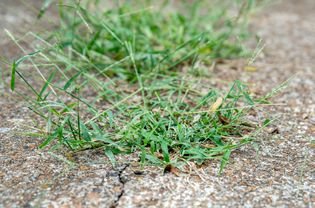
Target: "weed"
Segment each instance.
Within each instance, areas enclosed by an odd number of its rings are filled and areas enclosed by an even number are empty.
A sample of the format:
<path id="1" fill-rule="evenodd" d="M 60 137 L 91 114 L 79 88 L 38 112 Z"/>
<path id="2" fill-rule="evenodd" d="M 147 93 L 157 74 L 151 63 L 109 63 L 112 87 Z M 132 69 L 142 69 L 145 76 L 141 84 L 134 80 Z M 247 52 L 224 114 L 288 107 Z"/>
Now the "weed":
<path id="1" fill-rule="evenodd" d="M 29 92 L 16 91 L 28 101 L 30 109 L 46 121 L 46 129 L 40 129 L 37 135 L 45 138 L 39 148 L 50 145 L 54 148 L 65 146 L 74 151 L 92 148 L 103 148 L 106 155 L 114 165 L 116 154 L 138 152 L 141 161 L 159 165 L 178 164 L 183 161 L 193 160 L 200 164 L 209 159 L 221 159 L 221 171 L 227 163 L 232 151 L 252 141 L 253 135 L 259 124 L 248 125 L 245 118 L 249 111 L 253 110 L 257 102 L 251 96 L 247 87 L 239 81 L 234 82 L 227 93 L 220 92 L 209 85 L 206 76 L 200 73 L 199 66 L 209 67 L 216 58 L 239 58 L 249 53 L 237 42 L 249 35 L 244 28 L 247 15 L 254 2 L 249 0 L 244 4 L 235 4 L 240 10 L 236 18 L 229 17 L 231 1 L 214 2 L 211 6 L 207 2 L 199 1 L 190 5 L 181 11 L 163 11 L 171 5 L 167 4 L 151 7 L 151 1 L 144 1 L 144 8 L 138 8 L 127 3 L 105 11 L 89 10 L 91 3 L 73 2 L 60 2 L 59 10 L 61 19 L 60 28 L 43 38 L 33 33 L 27 34 L 34 38 L 34 51 L 13 62 L 12 70 L 11 89 L 15 89 L 16 75 L 28 86 Z M 26 69 L 34 69 L 41 77 L 32 82 Z M 54 1 L 46 1 L 39 16 L 43 16 L 45 9 Z M 22 49 L 17 39 L 7 30 L 12 40 Z"/>

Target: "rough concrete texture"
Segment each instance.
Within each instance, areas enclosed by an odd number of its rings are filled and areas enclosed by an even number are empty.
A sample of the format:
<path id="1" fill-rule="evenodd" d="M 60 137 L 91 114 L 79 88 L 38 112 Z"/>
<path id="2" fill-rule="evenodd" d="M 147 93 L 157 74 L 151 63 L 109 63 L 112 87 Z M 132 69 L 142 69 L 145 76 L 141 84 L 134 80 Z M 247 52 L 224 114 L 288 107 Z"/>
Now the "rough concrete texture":
<path id="1" fill-rule="evenodd" d="M 292 78 L 288 87 L 273 99 L 275 103 L 286 104 L 265 108 L 264 112 L 279 120 L 273 125 L 277 130 L 276 134 L 265 133 L 260 136 L 255 144 L 247 146 L 233 153 L 229 164 L 222 175 L 218 176 L 218 165 L 216 161 L 211 161 L 201 167 L 197 167 L 191 164 L 191 173 L 182 173 L 178 176 L 170 174 L 163 174 L 161 168 L 147 167 L 142 169 L 133 162 L 134 157 L 127 157 L 124 163 L 113 169 L 105 157 L 98 151 L 80 153 L 71 159 L 77 163 L 70 163 L 65 160 L 66 154 L 57 154 L 36 150 L 39 140 L 15 134 L 16 130 L 21 130 L 21 124 L 29 123 L 31 115 L 16 98 L 9 94 L 7 89 L 1 88 L 0 108 L 0 207 L 195 207 L 315 207 L 315 159 L 314 155 L 315 123 L 315 14 L 315 0 L 286 0 L 272 6 L 252 19 L 252 31 L 258 34 L 267 45 L 256 61 L 257 71 L 251 72 L 240 70 L 232 70 L 227 67 L 217 70 L 214 76 L 219 80 L 230 81 L 238 79 L 248 82 L 256 93 L 264 93 L 288 79 Z M 9 1 L 0 1 L 0 26 L 14 30 L 26 21 L 31 22 L 33 14 L 25 9 L 25 5 L 13 0 Z M 13 55 L 15 48 L 1 48 L 1 53 Z M 0 32 L 1 43 L 6 45 L 8 41 L 2 41 L 3 31 Z M 4 75 L 3 79 L 7 82 L 8 78 Z"/>

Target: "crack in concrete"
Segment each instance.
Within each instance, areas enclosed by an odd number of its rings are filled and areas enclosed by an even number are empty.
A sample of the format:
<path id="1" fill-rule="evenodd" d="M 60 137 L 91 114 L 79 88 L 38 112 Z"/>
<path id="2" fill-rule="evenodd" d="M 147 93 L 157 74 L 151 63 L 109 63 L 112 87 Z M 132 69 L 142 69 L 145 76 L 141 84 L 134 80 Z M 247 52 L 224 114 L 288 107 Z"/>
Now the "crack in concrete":
<path id="1" fill-rule="evenodd" d="M 122 186 L 121 191 L 118 195 L 114 202 L 110 207 L 111 208 L 115 208 L 117 207 L 120 200 L 124 194 L 125 192 L 124 188 L 125 184 L 127 181 L 127 179 L 122 176 L 124 172 L 129 166 L 131 164 L 125 164 L 119 169 L 118 170 L 118 176 L 119 182 L 120 182 Z"/>

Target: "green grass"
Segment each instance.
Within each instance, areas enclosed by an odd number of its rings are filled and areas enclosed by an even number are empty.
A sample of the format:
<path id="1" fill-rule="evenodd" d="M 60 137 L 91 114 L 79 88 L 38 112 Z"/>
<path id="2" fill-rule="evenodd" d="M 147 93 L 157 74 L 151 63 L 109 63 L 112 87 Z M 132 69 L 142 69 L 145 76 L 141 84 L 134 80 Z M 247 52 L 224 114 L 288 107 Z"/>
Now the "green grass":
<path id="1" fill-rule="evenodd" d="M 177 166 L 183 162 L 192 160 L 200 164 L 209 159 L 221 159 L 221 171 L 227 163 L 232 151 L 254 140 L 257 131 L 269 122 L 252 124 L 245 117 L 260 103 L 267 101 L 263 98 L 253 98 L 250 93 L 248 87 L 238 80 L 232 83 L 229 91 L 225 92 L 213 88 L 208 82 L 212 75 L 208 69 L 214 64 L 216 59 L 226 59 L 246 57 L 250 54 L 242 45 L 242 41 L 248 37 L 247 24 L 248 13 L 259 3 L 251 0 L 245 1 L 198 1 L 176 9 L 168 3 L 154 6 L 151 1 L 142 1 L 140 5 L 123 4 L 104 11 L 99 11 L 100 6 L 93 9 L 94 1 L 83 2 L 59 1 L 60 23 L 58 27 L 42 36 L 31 33 L 26 35 L 33 38 L 33 51 L 27 54 L 19 42 L 8 30 L 7 33 L 26 54 L 12 64 L 11 88 L 24 97 L 32 111 L 37 114 L 46 122 L 46 126 L 39 126 L 35 135 L 44 138 L 40 148 L 49 147 L 54 149 L 65 146 L 74 152 L 92 148 L 101 148 L 112 163 L 116 163 L 115 155 L 137 152 L 142 163 Z M 25 91 L 15 89 L 16 76 L 28 87 Z M 46 1 L 39 16 L 46 19 L 44 12 L 53 1 Z M 31 76 L 37 77 L 32 82 Z"/>

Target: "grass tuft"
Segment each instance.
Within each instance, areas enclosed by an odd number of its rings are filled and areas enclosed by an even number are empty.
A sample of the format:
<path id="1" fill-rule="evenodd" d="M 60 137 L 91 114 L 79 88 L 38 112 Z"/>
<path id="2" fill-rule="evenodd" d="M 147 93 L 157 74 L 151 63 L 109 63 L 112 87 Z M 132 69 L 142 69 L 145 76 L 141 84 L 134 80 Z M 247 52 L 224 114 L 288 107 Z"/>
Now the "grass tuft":
<path id="1" fill-rule="evenodd" d="M 249 122 L 246 118 L 260 101 L 252 97 L 247 86 L 236 80 L 227 92 L 221 92 L 209 84 L 210 71 L 199 74 L 201 67 L 208 69 L 214 64 L 216 59 L 227 59 L 245 57 L 250 54 L 240 43 L 248 37 L 247 24 L 247 17 L 256 2 L 251 0 L 234 2 L 228 1 L 199 1 L 174 10 L 174 5 L 167 3 L 153 6 L 152 1 L 143 1 L 142 6 L 126 3 L 101 12 L 102 5 L 94 2 L 59 1 L 60 25 L 57 29 L 42 37 L 33 33 L 27 34 L 34 39 L 33 50 L 13 63 L 12 70 L 11 89 L 15 90 L 15 76 L 19 77 L 28 86 L 29 92 L 16 91 L 29 102 L 29 108 L 46 121 L 46 127 L 40 128 L 37 135 L 45 138 L 39 148 L 65 146 L 73 151 L 97 148 L 101 148 L 112 163 L 116 164 L 116 154 L 137 152 L 142 163 L 148 162 L 159 165 L 176 165 L 183 161 L 194 161 L 200 164 L 209 159 L 221 159 L 220 172 L 224 168 L 228 161 L 232 151 L 252 141 L 256 132 L 263 124 Z M 45 1 L 39 16 L 45 18 L 44 12 L 54 1 Z M 19 41 L 10 34 L 11 39 L 21 48 Z M 30 75 L 34 75 L 33 68 L 36 73 L 35 80 L 31 81 Z"/>

